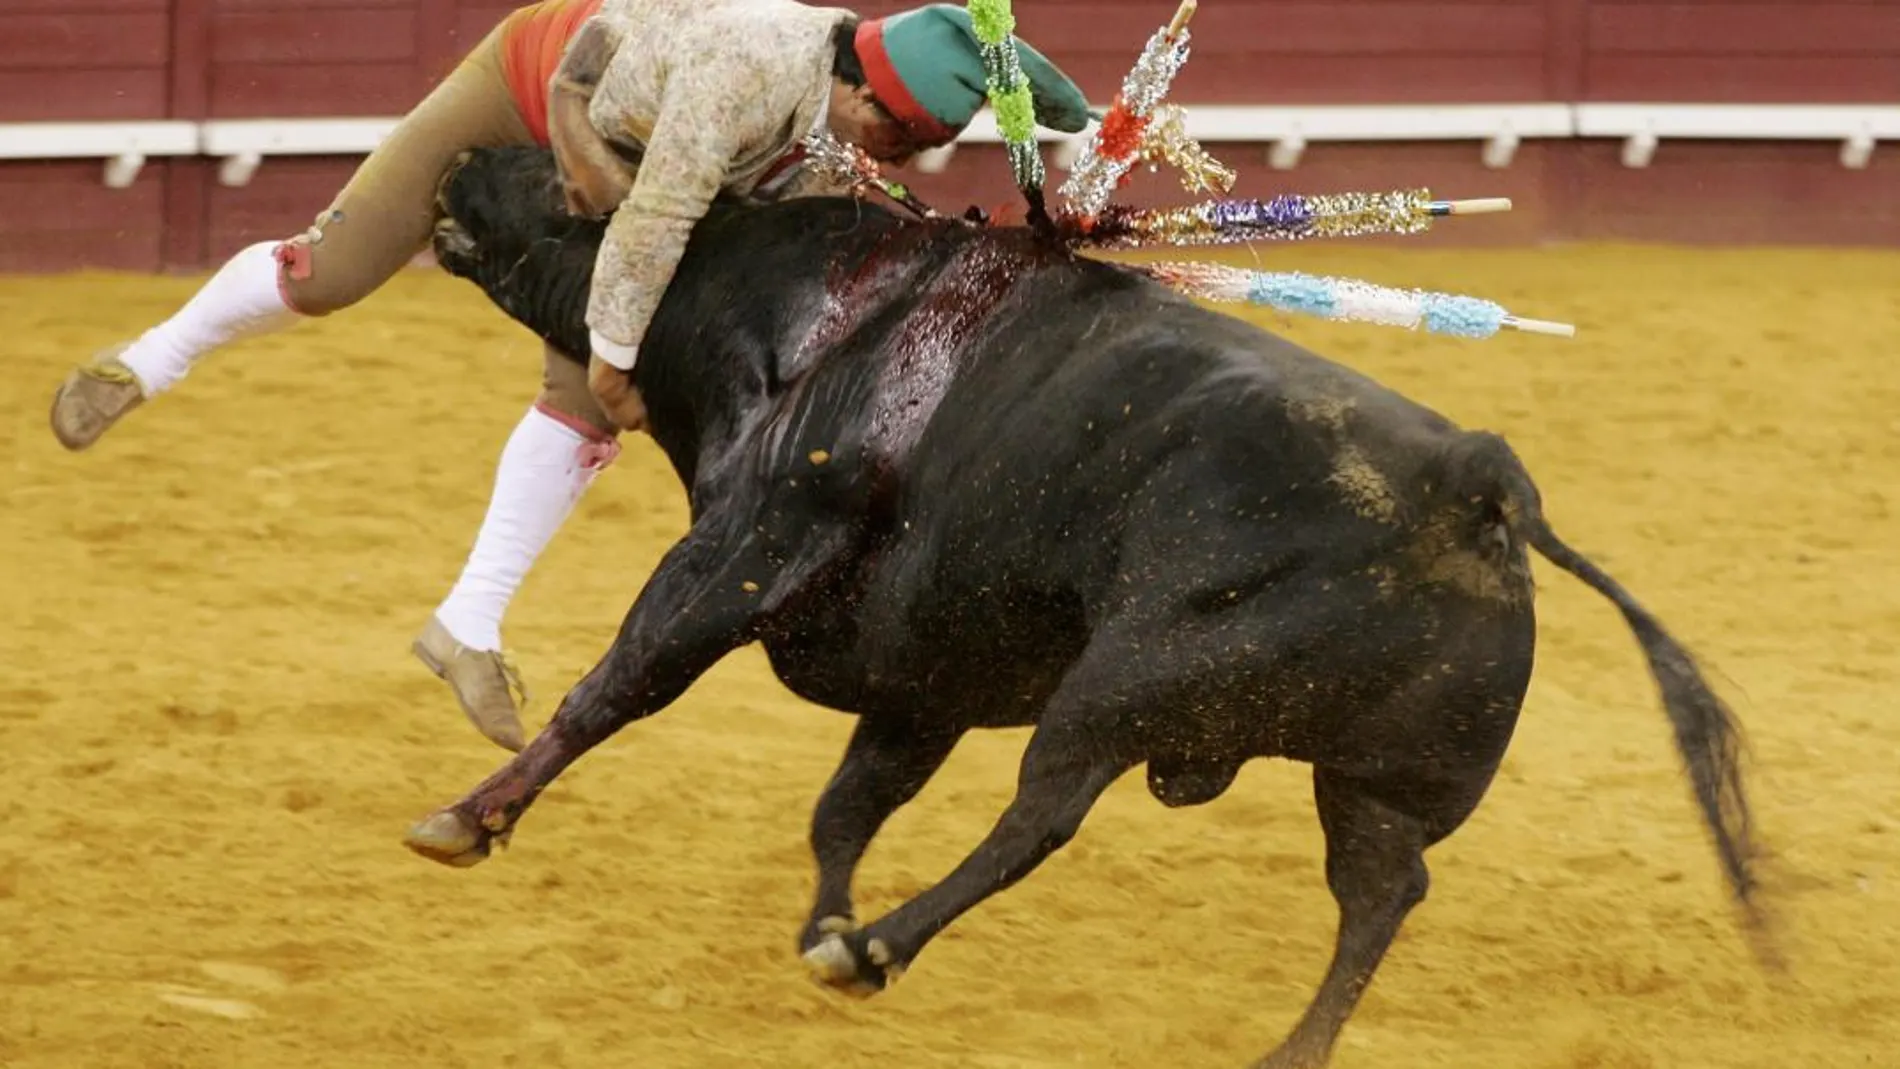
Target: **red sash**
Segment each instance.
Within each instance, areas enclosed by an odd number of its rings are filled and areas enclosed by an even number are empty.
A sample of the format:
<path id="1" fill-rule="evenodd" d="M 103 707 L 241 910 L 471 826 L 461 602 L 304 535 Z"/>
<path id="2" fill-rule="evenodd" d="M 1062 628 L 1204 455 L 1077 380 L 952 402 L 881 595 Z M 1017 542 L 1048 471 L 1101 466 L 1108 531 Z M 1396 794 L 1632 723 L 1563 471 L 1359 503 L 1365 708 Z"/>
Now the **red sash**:
<path id="1" fill-rule="evenodd" d="M 602 0 L 544 0 L 511 12 L 502 22 L 502 58 L 504 75 L 521 115 L 537 144 L 549 145 L 547 123 L 548 85 L 579 25 L 596 13 Z"/>

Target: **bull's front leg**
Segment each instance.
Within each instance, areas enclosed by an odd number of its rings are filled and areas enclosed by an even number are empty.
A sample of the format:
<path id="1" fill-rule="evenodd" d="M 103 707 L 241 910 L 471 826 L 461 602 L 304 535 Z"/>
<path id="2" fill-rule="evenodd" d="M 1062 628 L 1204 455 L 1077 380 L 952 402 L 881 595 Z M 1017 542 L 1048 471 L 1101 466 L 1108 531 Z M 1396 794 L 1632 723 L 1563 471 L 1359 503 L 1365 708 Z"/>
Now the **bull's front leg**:
<path id="1" fill-rule="evenodd" d="M 753 639 L 759 621 L 799 578 L 772 564 L 752 527 L 716 518 L 703 520 L 666 555 L 636 600 L 607 655 L 567 694 L 552 720 L 515 758 L 457 802 L 413 825 L 404 844 L 423 857 L 462 868 L 487 858 L 494 840 L 505 840 L 527 807 L 565 768 L 622 727 L 665 708 L 725 654 Z"/>
<path id="2" fill-rule="evenodd" d="M 1094 801 L 1122 773 L 1138 761 L 1103 733 L 1084 715 L 1043 720 L 1031 738 L 1020 769 L 1017 794 L 989 835 L 947 878 L 862 929 L 830 935 L 803 954 L 818 981 L 856 995 L 875 994 L 904 971 L 924 946 L 950 923 L 988 897 L 1016 883 L 1075 835 Z"/>
<path id="3" fill-rule="evenodd" d="M 908 718 L 865 715 L 859 721 L 840 764 L 816 805 L 810 830 L 810 842 L 817 870 L 817 888 L 811 913 L 799 937 L 799 952 L 808 952 L 829 936 L 853 931 L 856 926 L 852 887 L 855 871 L 875 835 L 893 813 L 914 798 L 951 753 L 961 736 L 961 729 L 942 724 L 917 722 Z"/>

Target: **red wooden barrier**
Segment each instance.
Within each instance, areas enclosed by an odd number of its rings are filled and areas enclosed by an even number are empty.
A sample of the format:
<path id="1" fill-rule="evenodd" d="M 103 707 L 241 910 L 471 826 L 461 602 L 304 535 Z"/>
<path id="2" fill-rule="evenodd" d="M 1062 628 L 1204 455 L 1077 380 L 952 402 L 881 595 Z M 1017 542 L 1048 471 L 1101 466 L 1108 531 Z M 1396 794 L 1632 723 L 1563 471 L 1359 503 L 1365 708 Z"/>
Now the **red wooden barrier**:
<path id="1" fill-rule="evenodd" d="M 1585 86 L 1588 100 L 1656 100 L 1738 102 L 1900 102 L 1900 6 L 1886 0 L 1839 2 L 1832 0 L 1779 0 L 1775 2 L 1685 2 L 1681 0 L 1591 0 L 1588 12 Z"/>
<path id="2" fill-rule="evenodd" d="M 1688 102 L 1900 102 L 1900 4 L 1890 0 L 1205 0 L 1195 21 L 1196 51 L 1174 94 L 1181 103 L 1327 103 L 1603 101 Z M 0 121 L 391 115 L 410 106 L 510 9 L 509 0 L 0 0 Z M 1314 145 L 1294 172 L 1270 171 L 1259 147 L 1220 145 L 1215 151 L 1243 170 L 1243 194 L 1428 184 L 1448 195 L 1510 195 L 1519 203 L 1513 215 L 1469 227 L 1443 228 L 1424 242 L 1604 237 L 1707 241 L 1791 240 L 1890 243 L 1900 240 L 1900 189 L 1892 147 L 1881 147 L 1865 172 L 1840 168 L 1832 144 L 1666 142 L 1651 168 L 1623 169 L 1610 142 L 1528 142 L 1508 171 L 1483 170 L 1475 143 Z M 220 187 L 207 160 L 153 161 L 130 190 L 104 189 L 95 161 L 0 162 L 0 269 L 206 267 L 242 244 L 300 230 L 349 176 L 355 158 L 267 158 L 249 187 Z M 1171 9 L 1167 0 L 1016 0 L 1020 31 L 1106 101 L 1147 36 Z M 946 206 L 1008 203 L 1008 171 L 993 148 L 963 149 L 943 176 L 910 176 L 921 193 Z M 1165 179 L 1143 183 L 1140 200 L 1180 196 Z M 874 16 L 909 4 L 871 0 L 857 9 Z"/>

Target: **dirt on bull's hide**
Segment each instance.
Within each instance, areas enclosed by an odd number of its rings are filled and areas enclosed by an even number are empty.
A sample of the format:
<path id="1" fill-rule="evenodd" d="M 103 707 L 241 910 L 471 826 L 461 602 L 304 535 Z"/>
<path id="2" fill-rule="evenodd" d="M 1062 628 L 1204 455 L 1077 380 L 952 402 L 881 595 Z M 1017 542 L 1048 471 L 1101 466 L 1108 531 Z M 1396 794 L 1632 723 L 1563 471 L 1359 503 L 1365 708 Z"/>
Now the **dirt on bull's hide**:
<path id="1" fill-rule="evenodd" d="M 1336 443 L 1333 471 L 1328 481 L 1343 493 L 1354 509 L 1367 518 L 1386 523 L 1392 523 L 1398 516 L 1398 503 L 1390 482 L 1363 449 L 1348 439 Z M 1344 434 L 1354 402 L 1344 398 L 1323 397 L 1293 403 L 1292 408 L 1295 418 L 1311 425 L 1330 437 Z"/>
<path id="2" fill-rule="evenodd" d="M 852 723 L 789 697 L 754 649 L 732 657 L 672 709 L 587 756 L 537 806 L 509 851 L 470 873 L 421 862 L 398 843 L 410 820 L 457 796 L 506 756 L 476 736 L 407 645 L 458 570 L 485 508 L 497 453 L 538 386 L 538 345 L 466 284 L 417 272 L 350 312 L 218 355 L 85 456 L 60 453 L 45 426 L 46 399 L 70 362 L 154 322 L 188 296 L 193 280 L 71 276 L 0 284 L 9 353 L 0 431 L 0 712 L 9 788 L 0 801 L 0 1064 L 12 1069 L 471 1066 L 836 1069 L 1237 1069 L 1272 1046 L 1310 996 L 1334 936 L 1306 770 L 1256 763 L 1212 806 L 1168 812 L 1133 774 L 1115 786 L 1071 845 L 1023 883 L 963 919 L 877 1001 L 847 1003 L 807 981 L 792 946 L 812 885 L 805 824 Z M 1703 656 L 1749 728 L 1795 970 L 1785 989 L 1770 987 L 1745 955 L 1635 643 L 1603 599 L 1540 562 L 1538 670 L 1510 759 L 1472 823 L 1428 856 L 1436 878 L 1343 1039 L 1337 1069 L 1830 1069 L 1889 1064 L 1900 1043 L 1900 766 L 1900 524 L 1900 375 L 1900 255 L 1608 249 L 1443 254 L 1319 246 L 1276 251 L 1276 265 L 1486 295 L 1524 313 L 1576 320 L 1580 338 L 1456 342 L 1377 328 L 1289 322 L 1284 330 L 1471 425 L 1502 431 L 1526 460 L 1564 537 L 1601 561 Z M 645 573 L 686 523 L 683 497 L 651 444 L 632 440 L 531 575 L 506 631 L 537 693 L 534 722 L 602 651 Z M 1022 732 L 973 737 L 870 851 L 860 906 L 880 911 L 944 874 L 993 822 L 1012 789 Z M 1769 280 L 1801 279 L 1800 302 Z"/>

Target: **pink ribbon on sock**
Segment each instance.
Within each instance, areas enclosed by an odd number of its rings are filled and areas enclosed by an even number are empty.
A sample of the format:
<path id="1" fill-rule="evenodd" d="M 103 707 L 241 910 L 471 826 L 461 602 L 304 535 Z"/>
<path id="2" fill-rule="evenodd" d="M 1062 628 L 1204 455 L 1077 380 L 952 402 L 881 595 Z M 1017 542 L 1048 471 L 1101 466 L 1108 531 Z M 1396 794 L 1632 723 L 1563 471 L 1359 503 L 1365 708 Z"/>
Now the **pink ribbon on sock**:
<path id="1" fill-rule="evenodd" d="M 584 440 L 576 449 L 576 461 L 583 470 L 596 471 L 603 469 L 614 461 L 621 452 L 621 446 L 616 436 L 605 433 L 583 420 L 560 411 L 544 403 L 538 402 L 534 406 L 535 410 L 581 435 Z"/>
<path id="2" fill-rule="evenodd" d="M 588 439 L 577 446 L 576 457 L 578 462 L 583 470 L 596 471 L 603 469 L 614 461 L 620 453 L 622 448 L 617 439 Z"/>

